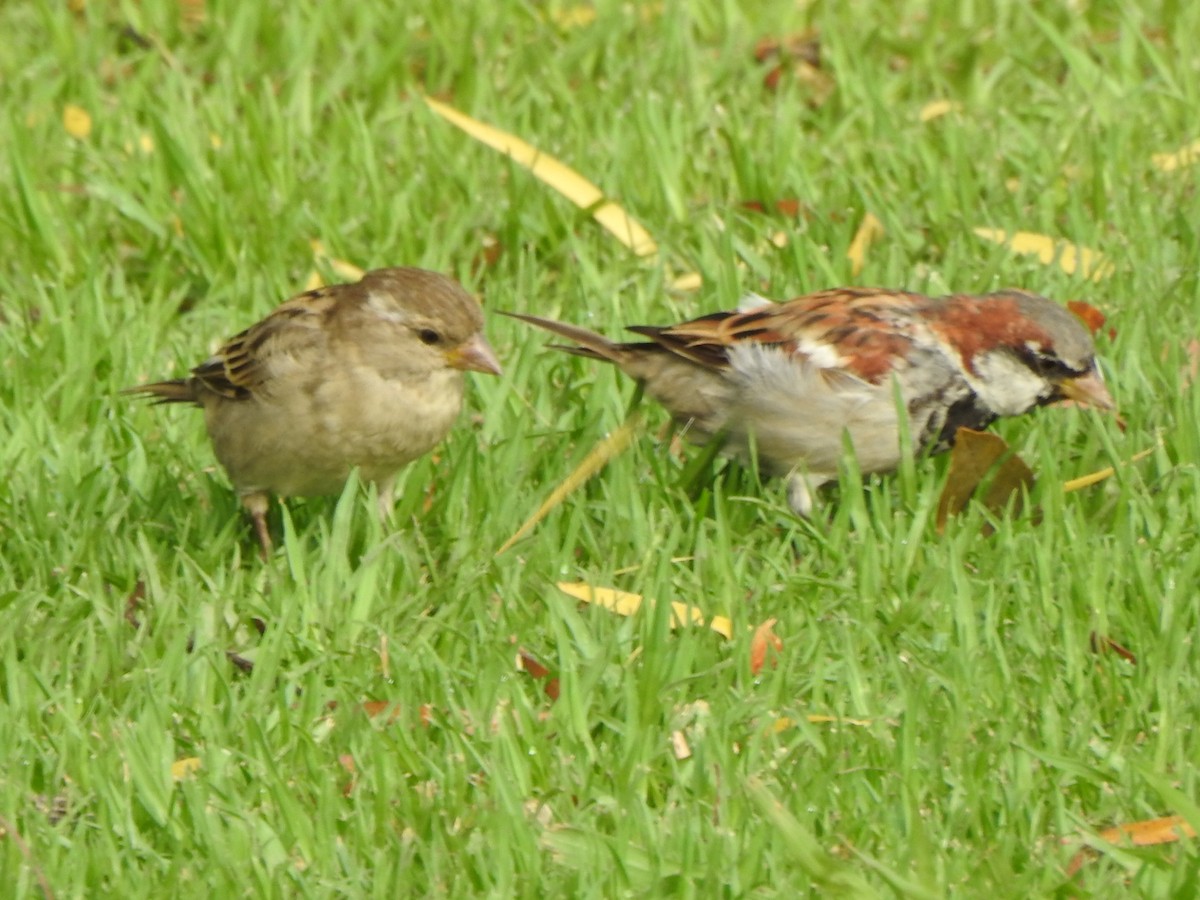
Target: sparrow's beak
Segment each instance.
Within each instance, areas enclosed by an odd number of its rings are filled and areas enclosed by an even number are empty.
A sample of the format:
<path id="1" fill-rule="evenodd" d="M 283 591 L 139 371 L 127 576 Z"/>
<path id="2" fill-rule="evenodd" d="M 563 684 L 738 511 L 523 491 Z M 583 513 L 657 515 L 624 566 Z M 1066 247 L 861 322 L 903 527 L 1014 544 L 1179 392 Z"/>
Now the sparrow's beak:
<path id="1" fill-rule="evenodd" d="M 465 343 L 446 352 L 445 356 L 447 363 L 450 367 L 462 370 L 472 370 L 496 375 L 500 375 L 502 370 L 499 362 L 493 350 L 482 334 L 476 334 Z"/>
<path id="2" fill-rule="evenodd" d="M 1082 405 L 1094 407 L 1103 410 L 1110 411 L 1115 409 L 1115 404 L 1097 370 L 1093 370 L 1081 376 L 1062 381 L 1059 385 L 1059 389 L 1063 396 Z"/>

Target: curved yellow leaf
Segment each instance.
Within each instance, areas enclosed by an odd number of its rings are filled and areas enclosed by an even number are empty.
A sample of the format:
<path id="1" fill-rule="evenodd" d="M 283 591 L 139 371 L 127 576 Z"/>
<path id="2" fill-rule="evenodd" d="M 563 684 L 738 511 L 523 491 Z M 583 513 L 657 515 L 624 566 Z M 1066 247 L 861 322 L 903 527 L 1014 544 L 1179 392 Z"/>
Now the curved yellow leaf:
<path id="1" fill-rule="evenodd" d="M 1114 266 L 1098 251 L 1039 233 L 1025 232 L 1007 232 L 1001 229 L 978 227 L 972 230 L 978 237 L 1007 247 L 1015 253 L 1023 255 L 1035 255 L 1043 265 L 1057 264 L 1067 274 L 1079 273 L 1083 277 L 1097 282 L 1113 274 Z"/>
<path id="2" fill-rule="evenodd" d="M 594 587 L 584 582 L 559 582 L 556 586 L 566 594 L 582 602 L 596 605 L 622 616 L 632 616 L 640 610 L 643 600 L 641 595 L 610 588 Z M 717 615 L 707 622 L 701 609 L 672 601 L 671 627 L 676 628 L 684 624 L 705 626 L 726 638 L 732 637 L 733 627 L 730 619 Z"/>
<path id="3" fill-rule="evenodd" d="M 582 209 L 591 211 L 592 216 L 606 229 L 638 256 L 648 256 L 657 253 L 657 245 L 648 232 L 615 202 L 607 199 L 599 188 L 570 167 L 515 136 L 480 122 L 439 101 L 426 97 L 425 101 L 430 109 L 477 140 L 506 155 Z"/>
<path id="4" fill-rule="evenodd" d="M 1152 155 L 1151 160 L 1154 167 L 1164 172 L 1168 172 L 1191 166 L 1200 161 L 1200 138 L 1174 152 L 1157 153 Z"/>
<path id="5" fill-rule="evenodd" d="M 867 251 L 876 238 L 881 237 L 884 233 L 884 227 L 878 218 L 868 211 L 864 216 L 846 254 L 851 263 L 852 277 L 857 278 L 864 266 Z"/>
<path id="6" fill-rule="evenodd" d="M 640 412 L 635 411 L 619 428 L 594 447 L 577 467 L 557 486 L 540 506 L 496 552 L 496 556 L 501 555 L 532 530 L 538 522 L 575 490 L 603 468 L 608 462 L 626 449 L 633 440 L 641 421 Z"/>

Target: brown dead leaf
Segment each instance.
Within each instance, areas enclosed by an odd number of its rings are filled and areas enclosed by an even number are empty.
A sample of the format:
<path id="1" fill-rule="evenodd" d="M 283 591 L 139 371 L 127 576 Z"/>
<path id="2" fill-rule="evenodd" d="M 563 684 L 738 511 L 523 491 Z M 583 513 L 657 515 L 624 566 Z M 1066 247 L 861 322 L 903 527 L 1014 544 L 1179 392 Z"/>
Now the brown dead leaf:
<path id="1" fill-rule="evenodd" d="M 1094 653 L 1101 654 L 1112 652 L 1132 665 L 1137 665 L 1137 659 L 1134 653 L 1111 638 L 1099 634 L 1093 631 L 1089 639 L 1091 649 Z"/>
<path id="2" fill-rule="evenodd" d="M 1075 300 L 1067 300 L 1066 306 L 1073 314 L 1083 322 L 1093 336 L 1097 334 L 1106 322 L 1106 316 L 1098 309 L 1085 301 Z M 1115 330 L 1110 330 L 1109 334 L 1110 338 L 1115 338 Z"/>
<path id="3" fill-rule="evenodd" d="M 361 705 L 362 710 L 366 713 L 369 718 L 376 719 L 386 714 L 386 719 L 385 724 L 392 724 L 399 720 L 401 713 L 401 708 L 399 704 L 395 704 L 389 701 L 364 701 Z"/>
<path id="4" fill-rule="evenodd" d="M 535 680 L 547 680 L 543 690 L 551 700 L 557 700 L 560 693 L 560 685 L 558 677 L 551 675 L 551 671 L 524 648 L 520 648 L 516 660 L 516 668 L 527 673 Z"/>
<path id="5" fill-rule="evenodd" d="M 1185 390 L 1191 387 L 1200 373 L 1200 339 L 1190 338 L 1185 347 L 1187 362 L 1180 370 L 1181 389 Z"/>
<path id="6" fill-rule="evenodd" d="M 750 661 L 751 674 L 757 675 L 761 672 L 768 658 L 768 654 L 772 653 L 771 660 L 773 667 L 778 662 L 776 654 L 780 653 L 783 648 L 783 643 L 780 637 L 774 633 L 773 628 L 777 622 L 777 618 L 770 618 L 756 628 L 751 642 Z"/>
<path id="7" fill-rule="evenodd" d="M 962 512 L 987 476 L 995 470 L 995 474 L 985 495 L 981 501 L 988 510 L 997 511 L 1005 507 L 1014 496 L 1020 502 L 1020 489 L 1032 487 L 1035 479 L 1032 470 L 1015 454 L 1008 455 L 1009 449 L 1003 439 L 991 433 L 959 427 L 952 452 L 948 477 L 939 502 L 936 520 L 937 531 L 942 534 L 949 518 Z"/>
<path id="8" fill-rule="evenodd" d="M 1101 840 L 1115 845 L 1140 847 L 1177 842 L 1183 839 L 1192 839 L 1196 837 L 1196 830 L 1181 816 L 1175 815 L 1114 826 L 1099 833 Z M 1097 850 L 1091 847 L 1085 847 L 1075 854 L 1067 867 L 1067 875 L 1072 876 L 1087 862 L 1098 855 Z"/>
<path id="9" fill-rule="evenodd" d="M 342 754 L 338 756 L 338 764 L 351 776 L 342 789 L 342 796 L 349 797 L 355 788 L 357 779 L 357 770 L 354 758 L 349 754 Z"/>

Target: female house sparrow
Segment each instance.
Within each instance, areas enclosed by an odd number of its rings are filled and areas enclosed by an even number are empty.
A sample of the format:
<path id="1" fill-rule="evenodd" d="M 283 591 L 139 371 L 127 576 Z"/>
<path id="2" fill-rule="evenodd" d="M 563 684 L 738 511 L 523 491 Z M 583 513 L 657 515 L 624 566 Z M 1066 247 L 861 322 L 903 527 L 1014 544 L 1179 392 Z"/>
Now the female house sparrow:
<path id="1" fill-rule="evenodd" d="M 250 515 L 264 556 L 272 549 L 266 522 L 269 495 L 298 496 L 338 494 L 355 466 L 364 480 L 378 484 L 381 513 L 391 508 L 394 477 L 400 468 L 427 452 L 447 434 L 462 406 L 464 369 L 499 374 L 500 365 L 482 333 L 483 315 L 478 302 L 452 279 L 430 271 L 406 267 L 371 270 L 357 283 L 336 285 L 305 292 L 283 303 L 265 318 L 231 339 L 187 378 L 142 385 L 126 391 L 157 398 L 160 403 L 187 402 L 202 406 L 213 447 Z"/>
<path id="2" fill-rule="evenodd" d="M 532 316 L 509 314 L 573 341 L 577 346 L 557 347 L 575 354 L 610 361 L 639 382 L 701 443 L 721 434 L 731 452 L 744 458 L 754 452 L 772 473 L 789 476 L 788 501 L 797 515 L 810 515 L 813 490 L 836 477 L 846 433 L 864 473 L 894 470 L 901 459 L 899 405 L 905 410 L 914 451 L 940 452 L 952 446 L 958 427 L 982 428 L 1002 416 L 1014 416 L 1065 397 L 1107 410 L 1114 406 L 1095 365 L 1093 340 L 1074 315 L 1044 297 L 1012 289 L 980 297 L 960 294 L 935 299 L 904 291 L 839 287 L 777 304 L 753 294 L 744 299 L 738 311 L 715 313 L 673 326 L 630 328 L 651 340 L 643 343 L 615 343 L 586 329 Z"/>

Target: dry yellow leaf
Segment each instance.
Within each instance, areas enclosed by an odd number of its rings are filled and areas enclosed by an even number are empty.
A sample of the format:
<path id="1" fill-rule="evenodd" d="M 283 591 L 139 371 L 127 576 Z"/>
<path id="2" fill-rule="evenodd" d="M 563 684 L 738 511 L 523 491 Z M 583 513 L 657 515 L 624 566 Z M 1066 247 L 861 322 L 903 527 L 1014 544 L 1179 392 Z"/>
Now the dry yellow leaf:
<path id="1" fill-rule="evenodd" d="M 69 135 L 80 140 L 85 139 L 90 135 L 92 128 L 92 120 L 90 114 L 82 107 L 72 104 L 67 104 L 63 110 L 62 119 L 64 127 Z"/>
<path id="2" fill-rule="evenodd" d="M 575 490 L 603 468 L 608 462 L 627 448 L 632 441 L 641 422 L 641 415 L 636 410 L 619 428 L 594 447 L 584 459 L 549 496 L 541 505 L 496 552 L 497 556 L 501 555 L 527 534 L 553 509 Z"/>
<path id="3" fill-rule="evenodd" d="M 201 760 L 197 757 L 189 757 L 176 760 L 171 766 L 171 776 L 174 781 L 180 781 L 194 773 L 201 768 Z"/>
<path id="4" fill-rule="evenodd" d="M 147 154 L 153 153 L 155 149 L 155 144 L 152 137 L 147 133 L 142 132 L 139 136 L 138 141 L 138 146 L 142 153 Z"/>
<path id="5" fill-rule="evenodd" d="M 857 278 L 864 267 L 866 254 L 873 241 L 884 234 L 884 227 L 878 218 L 868 211 L 864 216 L 846 254 L 851 263 L 852 269 L 852 277 Z"/>
<path id="6" fill-rule="evenodd" d="M 595 587 L 583 582 L 576 583 L 560 582 L 556 586 L 565 593 L 583 602 L 596 605 L 622 616 L 632 616 L 640 610 L 643 600 L 641 595 L 610 588 Z M 671 627 L 676 628 L 684 624 L 706 626 L 726 638 L 731 638 L 733 631 L 732 621 L 725 617 L 716 616 L 706 622 L 703 612 L 699 609 L 679 602 L 672 602 Z"/>
<path id="7" fill-rule="evenodd" d="M 922 107 L 919 114 L 919 122 L 926 123 L 946 115 L 960 108 L 959 104 L 948 100 L 942 99 L 929 102 Z"/>
<path id="8" fill-rule="evenodd" d="M 685 293 L 692 292 L 697 290 L 703 285 L 702 276 L 698 273 L 690 272 L 674 277 L 671 282 L 671 290 L 678 292 Z"/>
<path id="9" fill-rule="evenodd" d="M 1019 231 L 1010 233 L 1000 229 L 978 227 L 972 230 L 978 237 L 1007 247 L 1017 254 L 1037 256 L 1040 262 L 1045 265 L 1057 264 L 1067 274 L 1078 274 L 1095 282 L 1113 275 L 1114 266 L 1097 251 L 1073 243 L 1037 233 Z"/>
<path id="10" fill-rule="evenodd" d="M 1083 489 L 1091 486 L 1113 476 L 1116 471 L 1114 467 L 1107 467 L 1101 470 L 1068 481 L 1063 484 L 1063 491 L 1067 493 Z M 1128 460 L 1130 464 L 1141 460 L 1152 454 L 1155 448 L 1149 448 L 1134 455 Z"/>
<path id="11" fill-rule="evenodd" d="M 606 199 L 601 190 L 573 169 L 517 137 L 480 122 L 439 101 L 426 97 L 425 101 L 430 109 L 477 140 L 506 155 L 582 209 L 591 211 L 592 216 L 622 243 L 639 256 L 648 256 L 657 253 L 657 245 L 648 232 L 616 203 Z"/>
<path id="12" fill-rule="evenodd" d="M 1200 162 L 1200 138 L 1176 151 L 1153 154 L 1151 158 L 1153 166 L 1163 172 L 1169 172 L 1181 168 L 1185 168 Z"/>
<path id="13" fill-rule="evenodd" d="M 806 715 L 804 720 L 811 724 L 844 724 L 858 726 L 869 726 L 873 721 L 865 719 L 846 718 L 829 715 L 815 714 Z M 774 733 L 779 733 L 795 726 L 795 720 L 789 717 L 779 717 L 773 724 Z"/>
<path id="14" fill-rule="evenodd" d="M 676 759 L 681 761 L 689 758 L 693 755 L 683 730 L 674 730 L 671 735 L 672 748 Z"/>
<path id="15" fill-rule="evenodd" d="M 583 5 L 577 5 L 557 10 L 550 13 L 550 18 L 557 27 L 566 30 L 584 27 L 595 21 L 597 13 L 594 7 Z"/>

